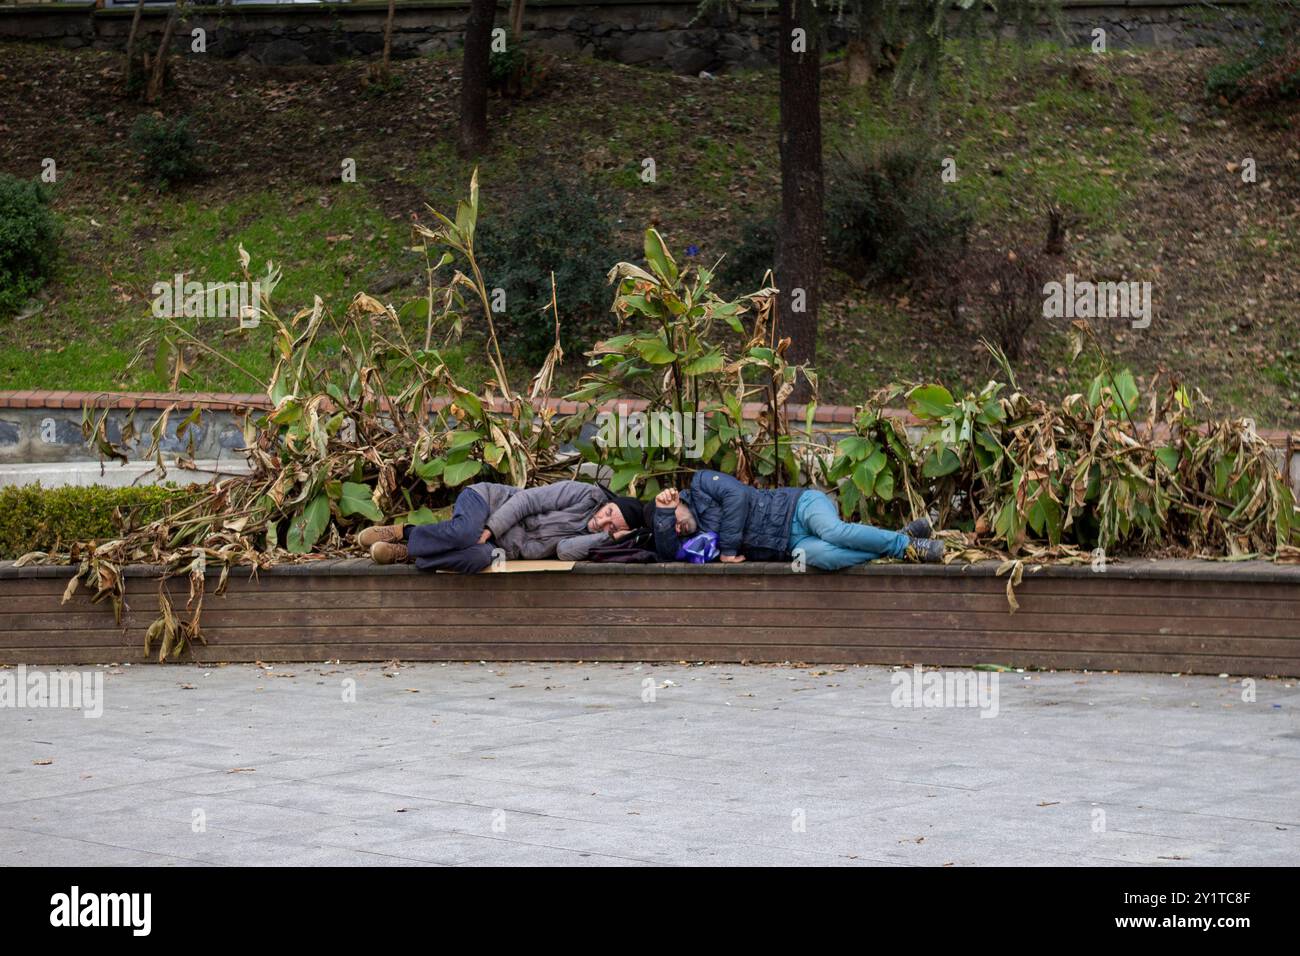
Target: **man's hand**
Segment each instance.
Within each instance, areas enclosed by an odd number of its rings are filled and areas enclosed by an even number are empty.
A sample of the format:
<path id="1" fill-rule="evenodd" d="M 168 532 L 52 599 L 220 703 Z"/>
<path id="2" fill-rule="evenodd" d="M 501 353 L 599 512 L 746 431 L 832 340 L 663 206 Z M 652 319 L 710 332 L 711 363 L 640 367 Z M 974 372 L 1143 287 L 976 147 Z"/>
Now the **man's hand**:
<path id="1" fill-rule="evenodd" d="M 747 559 L 742 555 L 739 554 L 735 555 L 720 555 L 720 561 L 724 563 L 742 563 Z"/>
<path id="2" fill-rule="evenodd" d="M 482 532 L 479 539 L 478 543 L 483 544 L 487 543 L 491 537 L 491 533 L 490 529 L 485 528 Z"/>
<path id="3" fill-rule="evenodd" d="M 616 541 L 624 538 L 634 533 L 633 529 L 629 528 L 613 532 L 611 534 L 612 539 Z"/>
<path id="4" fill-rule="evenodd" d="M 680 496 L 678 491 L 673 488 L 667 488 L 660 492 L 655 498 L 655 502 L 658 507 L 669 508 L 676 508 L 680 501 Z"/>

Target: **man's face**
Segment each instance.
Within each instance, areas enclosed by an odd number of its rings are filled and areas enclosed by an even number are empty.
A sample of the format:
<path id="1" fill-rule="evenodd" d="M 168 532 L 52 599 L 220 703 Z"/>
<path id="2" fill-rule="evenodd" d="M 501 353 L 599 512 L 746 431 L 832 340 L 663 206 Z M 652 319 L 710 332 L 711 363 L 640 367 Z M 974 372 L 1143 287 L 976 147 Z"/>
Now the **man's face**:
<path id="1" fill-rule="evenodd" d="M 696 533 L 697 525 L 694 516 L 685 503 L 678 502 L 674 512 L 675 522 L 675 531 L 679 537 L 687 537 Z"/>
<path id="2" fill-rule="evenodd" d="M 608 502 L 597 510 L 588 523 L 588 527 L 591 532 L 601 532 L 614 533 L 628 530 L 628 526 L 618 506 L 613 502 Z"/>

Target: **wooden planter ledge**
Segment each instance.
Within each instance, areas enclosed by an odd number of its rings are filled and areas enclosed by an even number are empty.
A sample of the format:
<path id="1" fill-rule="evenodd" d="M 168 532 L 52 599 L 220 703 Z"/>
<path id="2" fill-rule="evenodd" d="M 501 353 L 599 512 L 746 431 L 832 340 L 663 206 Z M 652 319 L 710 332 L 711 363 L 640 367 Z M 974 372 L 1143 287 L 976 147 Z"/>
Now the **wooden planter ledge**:
<path id="1" fill-rule="evenodd" d="M 1038 668 L 1300 676 L 1300 566 L 1266 562 L 1140 561 L 1110 563 L 1102 573 L 1085 566 L 1028 566 L 1016 595 L 1021 609 L 1010 614 L 1004 577 L 995 576 L 997 562 L 943 566 L 875 564 L 836 573 L 795 573 L 785 564 L 631 566 L 542 562 L 479 575 L 421 574 L 408 566 L 382 567 L 358 558 L 279 566 L 254 578 L 234 570 L 225 596 L 207 595 L 201 616 L 207 643 L 187 650 L 180 659 L 200 662 L 444 660 L 715 661 L 967 666 L 990 664 Z M 0 665 L 144 662 L 143 633 L 157 614 L 158 568 L 138 565 L 125 569 L 129 609 L 119 629 L 107 604 L 93 605 L 83 588 L 64 606 L 59 601 L 73 568 L 0 564 Z M 178 577 L 167 584 L 178 611 L 186 604 L 188 581 Z"/>

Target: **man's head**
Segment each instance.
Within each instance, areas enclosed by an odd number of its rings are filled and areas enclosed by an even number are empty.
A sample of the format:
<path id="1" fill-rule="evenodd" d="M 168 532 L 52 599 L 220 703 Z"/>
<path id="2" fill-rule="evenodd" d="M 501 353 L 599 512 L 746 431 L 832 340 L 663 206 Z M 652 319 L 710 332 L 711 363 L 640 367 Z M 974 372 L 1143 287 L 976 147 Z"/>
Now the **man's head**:
<path id="1" fill-rule="evenodd" d="M 623 496 L 616 496 L 596 510 L 588 522 L 588 529 L 592 532 L 606 532 L 612 534 L 637 529 L 644 526 L 644 509 L 642 503 L 634 498 Z"/>
<path id="2" fill-rule="evenodd" d="M 696 534 L 697 524 L 694 514 L 676 489 L 667 489 L 656 496 L 655 505 L 660 508 L 672 508 L 674 513 L 674 530 L 679 537 L 684 538 Z"/>
<path id="3" fill-rule="evenodd" d="M 697 529 L 697 523 L 694 515 L 688 506 L 683 502 L 679 501 L 674 510 L 675 530 L 679 537 L 688 537 L 694 535 Z"/>
<path id="4" fill-rule="evenodd" d="M 588 530 L 592 532 L 602 532 L 613 533 L 627 530 L 629 525 L 615 502 L 611 501 L 601 505 L 588 521 Z"/>

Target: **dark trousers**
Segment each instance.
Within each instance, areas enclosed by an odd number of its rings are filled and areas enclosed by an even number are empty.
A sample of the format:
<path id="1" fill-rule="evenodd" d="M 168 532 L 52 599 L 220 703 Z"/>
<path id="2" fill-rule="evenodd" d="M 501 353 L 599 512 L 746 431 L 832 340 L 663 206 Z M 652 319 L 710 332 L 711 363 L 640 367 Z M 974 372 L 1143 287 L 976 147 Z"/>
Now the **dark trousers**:
<path id="1" fill-rule="evenodd" d="M 476 573 L 491 565 L 493 546 L 487 543 L 478 543 L 489 516 L 487 501 L 479 494 L 467 488 L 458 495 L 451 518 L 437 523 L 405 527 L 404 534 L 409 553 L 420 571 L 446 570 L 461 573 Z"/>

